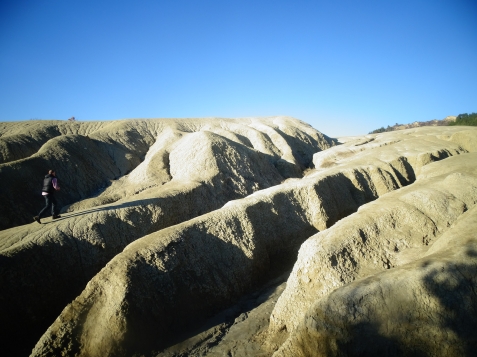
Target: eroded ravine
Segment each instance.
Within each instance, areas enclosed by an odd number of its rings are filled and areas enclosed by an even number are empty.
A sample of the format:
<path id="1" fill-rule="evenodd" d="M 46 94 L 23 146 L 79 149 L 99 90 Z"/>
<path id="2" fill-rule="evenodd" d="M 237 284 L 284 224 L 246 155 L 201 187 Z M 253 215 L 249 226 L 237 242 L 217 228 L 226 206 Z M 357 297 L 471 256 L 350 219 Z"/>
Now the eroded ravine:
<path id="1" fill-rule="evenodd" d="M 113 257 L 132 241 L 154 231 L 176 224 L 218 208 L 229 201 L 279 183 L 285 179 L 287 172 L 276 167 L 277 160 L 282 160 L 280 149 L 265 135 L 248 125 L 257 121 L 272 125 L 275 119 L 241 120 L 138 121 L 138 128 L 134 127 L 134 121 L 113 123 L 93 132 L 97 143 L 91 144 L 92 139 L 82 136 L 66 135 L 47 143 L 34 157 L 5 164 L 0 168 L 1 179 L 7 181 L 12 172 L 21 172 L 25 175 L 31 174 L 42 159 L 50 165 L 56 162 L 57 171 L 78 175 L 84 183 L 75 188 L 79 195 L 90 180 L 94 183 L 109 177 L 103 170 L 109 170 L 109 162 L 116 165 L 109 174 L 117 175 L 123 159 L 130 160 L 124 152 L 111 149 L 116 146 L 125 147 L 136 155 L 147 150 L 152 158 L 145 157 L 144 165 L 136 161 L 136 166 L 127 166 L 122 170 L 137 168 L 97 198 L 79 202 L 60 220 L 39 226 L 35 223 L 0 232 L 1 282 L 2 321 L 7 321 L 2 337 L 7 348 L 11 346 L 13 355 L 20 341 L 27 341 L 33 337 L 32 346 L 65 305 L 80 293 L 90 279 Z M 280 119 L 278 125 L 293 124 L 295 133 L 303 131 L 309 159 L 313 153 L 329 145 L 320 132 L 291 119 Z M 62 190 L 59 196 L 70 189 L 72 183 L 65 179 L 69 175 L 63 175 L 60 179 Z M 16 192 L 15 181 L 5 187 L 4 194 Z M 63 153 L 64 162 L 51 160 L 51 154 Z M 89 167 L 77 160 L 71 160 L 71 154 L 94 166 Z M 151 136 L 155 131 L 159 132 L 155 145 Z M 113 196 L 112 203 L 105 205 L 103 199 L 110 200 L 109 193 Z M 134 139 L 139 135 L 144 137 L 141 142 Z M 89 148 L 94 154 L 85 155 Z M 228 133 L 223 136 L 213 132 Z M 164 136 L 165 131 L 173 134 Z"/>
<path id="2" fill-rule="evenodd" d="M 375 156 L 359 156 L 335 167 L 315 172 L 303 179 L 267 189 L 228 204 L 221 209 L 175 226 L 151 234 L 129 245 L 125 251 L 114 258 L 98 275 L 93 278 L 80 296 L 68 306 L 39 342 L 34 355 L 65 352 L 76 350 L 86 355 L 128 354 L 167 346 L 171 334 L 196 321 L 200 321 L 256 286 L 267 273 L 274 260 L 290 255 L 313 231 L 326 229 L 340 219 L 356 211 L 359 206 L 413 181 L 424 165 L 450 155 L 463 153 L 475 146 L 475 142 L 465 143 L 435 138 L 434 132 L 429 134 L 432 144 L 422 145 L 423 130 L 418 135 L 407 138 L 406 146 L 419 148 L 404 150 L 400 147 L 388 145 L 384 153 L 375 151 Z M 440 144 L 446 155 L 434 155 Z M 96 323 L 92 321 L 108 321 L 108 326 Z"/>
<path id="3" fill-rule="evenodd" d="M 477 206 L 474 206 L 457 218 L 451 226 L 446 228 L 427 252 L 416 257 L 406 264 L 358 279 L 340 287 L 325 295 L 318 294 L 289 336 L 287 340 L 273 356 L 277 357 L 290 356 L 337 356 L 345 354 L 350 356 L 371 355 L 471 356 L 475 354 L 477 319 L 475 313 L 477 309 L 477 298 L 475 291 L 477 272 Z"/>
<path id="4" fill-rule="evenodd" d="M 362 208 L 358 212 L 335 224 L 332 228 L 311 237 L 302 246 L 292 273 L 287 283 L 287 288 L 278 301 L 271 316 L 269 332 L 271 339 L 279 339 L 284 332 L 293 332 L 304 319 L 305 314 L 315 301 L 341 286 L 348 284 L 357 279 L 372 275 L 384 270 L 398 267 L 421 257 L 432 243 L 452 226 L 463 213 L 472 209 L 477 202 L 477 154 L 472 153 L 450 158 L 425 167 L 424 172 L 438 172 L 431 177 L 423 178 L 419 176 L 415 183 L 398 191 L 392 192 Z"/>

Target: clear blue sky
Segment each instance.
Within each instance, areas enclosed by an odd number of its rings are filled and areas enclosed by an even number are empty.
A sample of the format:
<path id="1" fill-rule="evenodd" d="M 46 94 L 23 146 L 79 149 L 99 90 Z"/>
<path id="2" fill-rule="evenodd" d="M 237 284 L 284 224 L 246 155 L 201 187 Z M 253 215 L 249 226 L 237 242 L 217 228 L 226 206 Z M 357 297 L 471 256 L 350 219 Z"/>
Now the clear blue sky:
<path id="1" fill-rule="evenodd" d="M 2 0 L 0 4 L 0 121 L 38 119 L 66 119 L 74 115 L 79 120 L 106 120 L 127 118 L 188 117 L 233 117 L 287 115 L 302 119 L 329 136 L 364 134 L 379 127 L 418 120 L 441 119 L 448 115 L 477 111 L 477 0 L 306 1 L 150 0 L 135 1 L 85 0 Z"/>

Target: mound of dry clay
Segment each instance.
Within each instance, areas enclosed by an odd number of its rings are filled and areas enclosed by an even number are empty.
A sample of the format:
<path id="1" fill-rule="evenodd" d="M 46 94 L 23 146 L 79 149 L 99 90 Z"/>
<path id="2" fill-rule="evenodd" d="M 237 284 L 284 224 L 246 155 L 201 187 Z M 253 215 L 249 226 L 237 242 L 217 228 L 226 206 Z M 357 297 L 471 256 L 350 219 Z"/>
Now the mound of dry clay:
<path id="1" fill-rule="evenodd" d="M 268 356 L 423 355 L 470 355 L 476 348 L 477 306 L 477 220 L 477 129 L 466 127 L 418 128 L 357 138 L 340 145 L 302 122 L 292 118 L 277 117 L 258 119 L 135 120 L 91 123 L 2 123 L 0 176 L 3 184 L 2 200 L 25 197 L 18 210 L 28 218 L 42 206 L 39 200 L 34 210 L 31 202 L 45 169 L 55 167 L 62 185 L 63 214 L 61 220 L 26 224 L 6 210 L 0 212 L 4 230 L 0 232 L 0 308 L 2 345 L 11 355 L 54 356 L 183 356 L 255 355 Z M 293 265 L 286 286 L 257 299 L 256 308 L 234 309 L 243 299 L 280 276 Z M 232 327 L 219 324 L 208 330 L 200 326 L 226 311 L 238 314 Z M 204 331 L 219 331 L 212 342 Z M 241 342 L 231 343 L 233 336 L 240 336 Z M 260 320 L 260 327 L 249 327 Z"/>

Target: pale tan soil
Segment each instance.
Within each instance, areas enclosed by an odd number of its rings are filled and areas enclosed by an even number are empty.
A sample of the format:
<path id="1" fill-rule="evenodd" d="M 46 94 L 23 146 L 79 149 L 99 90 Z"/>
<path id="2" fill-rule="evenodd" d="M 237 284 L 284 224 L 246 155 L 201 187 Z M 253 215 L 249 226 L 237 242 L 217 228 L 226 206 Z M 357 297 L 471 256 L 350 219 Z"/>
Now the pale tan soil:
<path id="1" fill-rule="evenodd" d="M 474 356 L 477 343 L 475 332 L 477 327 L 477 298 L 476 294 L 477 276 L 477 205 L 460 217 L 435 243 L 438 247 L 432 247 L 422 258 L 396 268 L 387 270 L 355 281 L 333 291 L 327 295 L 314 301 L 288 339 L 273 356 L 349 356 L 370 355 L 405 356 Z"/>
<path id="2" fill-rule="evenodd" d="M 464 275 L 470 285 L 458 283 L 455 295 L 451 288 L 456 275 L 434 275 L 433 264 L 449 264 L 460 267 L 463 260 L 473 260 L 467 228 L 477 202 L 477 143 L 477 129 L 463 127 L 421 128 L 355 138 L 339 146 L 307 125 L 292 118 L 245 119 L 245 120 L 126 121 L 109 126 L 94 127 L 96 162 L 102 174 L 121 166 L 128 172 L 91 197 L 69 203 L 61 220 L 39 226 L 35 223 L 0 231 L 0 313 L 10 329 L 2 331 L 2 345 L 14 355 L 23 355 L 33 344 L 20 348 L 18 340 L 37 342 L 31 356 L 75 355 L 80 356 L 230 356 L 359 355 L 363 351 L 380 352 L 402 346 L 395 355 L 411 355 L 417 351 L 409 341 L 439 336 L 425 348 L 432 356 L 445 334 L 454 336 L 444 342 L 449 356 L 468 351 L 473 342 L 468 332 L 474 327 L 472 285 L 473 263 L 465 267 Z M 76 149 L 88 140 L 81 136 L 60 135 L 47 142 L 40 152 L 57 152 L 84 158 Z M 457 321 L 437 304 L 428 304 L 427 292 L 438 290 L 437 296 L 454 299 L 457 293 L 463 304 L 455 313 L 468 317 Z M 396 325 L 400 321 L 415 325 L 415 306 L 429 313 L 419 329 L 411 332 Z M 33 161 L 27 158 L 0 165 L 0 175 L 10 175 L 15 167 L 30 168 Z M 404 299 L 398 311 L 384 308 L 392 304 L 396 291 L 414 297 L 415 305 Z M 102 150 L 120 145 L 122 151 L 102 161 Z M 378 341 L 375 349 L 367 350 L 363 331 Z M 363 300 L 366 313 L 349 315 Z M 88 188 L 98 177 L 83 177 Z M 289 277 L 281 275 L 294 265 Z"/>
<path id="3" fill-rule="evenodd" d="M 0 190 L 0 201 L 15 203 L 15 211 L 7 204 L 0 206 L 0 229 L 31 223 L 32 216 L 38 213 L 44 203 L 41 196 L 42 178 L 50 168 L 55 168 L 63 190 L 57 197 L 61 207 L 75 203 L 74 209 L 84 209 L 129 198 L 145 190 L 158 187 L 170 181 L 178 181 L 174 176 L 184 177 L 209 160 L 208 155 L 212 155 L 211 162 L 217 161 L 214 156 L 222 145 L 234 144 L 251 151 L 262 160 L 268 160 L 280 174 L 282 179 L 290 177 L 301 177 L 302 170 L 310 164 L 313 154 L 332 145 L 332 141 L 308 125 L 293 118 L 281 117 L 265 118 L 227 119 L 221 118 L 199 119 L 174 119 L 126 120 L 102 122 L 29 121 L 25 122 L 0 123 L 0 176 L 2 183 Z M 187 151 L 197 142 L 201 141 L 201 135 L 209 136 L 208 142 L 218 139 L 224 141 L 207 150 L 204 146 L 201 152 Z M 203 173 L 209 177 L 214 167 L 204 167 Z M 77 204 L 86 198 L 92 199 Z"/>
<path id="4" fill-rule="evenodd" d="M 90 279 L 131 242 L 148 234 L 218 209 L 226 203 L 279 183 L 291 176 L 301 176 L 301 172 L 310 164 L 314 153 L 330 146 L 333 142 L 308 125 L 295 119 L 283 117 L 238 119 L 128 120 L 109 122 L 83 123 L 48 122 L 8 123 L 3 125 L 1 141 L 14 141 L 22 132 L 38 141 L 40 148 L 32 154 L 23 152 L 17 155 L 14 146 L 4 152 L 7 162 L 0 165 L 1 188 L 0 195 L 1 202 L 14 202 L 17 209 L 13 211 L 3 204 L 0 210 L 0 224 L 12 225 L 31 220 L 45 202 L 38 192 L 41 187 L 43 176 L 49 168 L 55 167 L 62 190 L 57 194 L 60 204 L 71 203 L 63 208 L 63 218 L 52 222 L 50 218 L 43 219 L 42 226 L 35 223 L 0 231 L 0 284 L 2 288 L 0 313 L 3 321 L 8 321 L 0 338 L 4 346 L 18 346 L 20 341 L 30 341 L 30 348 L 66 305 L 82 291 Z M 39 198 L 34 208 L 34 196 Z M 20 154 L 26 156 L 18 160 Z"/>
<path id="5" fill-rule="evenodd" d="M 293 331 L 302 320 L 304 315 L 314 301 L 328 294 L 332 291 L 357 279 L 373 275 L 383 270 L 397 267 L 421 258 L 432 244 L 456 222 L 458 218 L 477 203 L 477 153 L 454 157 L 428 166 L 426 172 L 437 172 L 441 174 L 430 178 L 418 178 L 414 184 L 387 194 L 375 201 L 361 207 L 358 212 L 342 220 L 329 229 L 310 237 L 301 247 L 297 262 L 289 279 L 287 289 L 281 297 L 272 315 L 271 331 Z"/>

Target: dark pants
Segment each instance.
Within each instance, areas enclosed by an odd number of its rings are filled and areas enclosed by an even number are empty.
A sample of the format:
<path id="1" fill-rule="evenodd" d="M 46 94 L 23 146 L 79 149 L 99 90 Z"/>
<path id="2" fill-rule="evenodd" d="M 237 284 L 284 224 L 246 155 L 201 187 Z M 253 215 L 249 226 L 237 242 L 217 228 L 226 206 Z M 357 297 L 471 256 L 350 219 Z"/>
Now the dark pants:
<path id="1" fill-rule="evenodd" d="M 51 212 L 52 216 L 56 216 L 55 209 L 57 206 L 57 202 L 55 197 L 54 194 L 50 193 L 50 194 L 44 196 L 46 204 L 44 208 L 42 209 L 38 215 L 39 218 L 41 218 L 43 214 L 44 213 L 48 210 L 51 205 Z"/>

